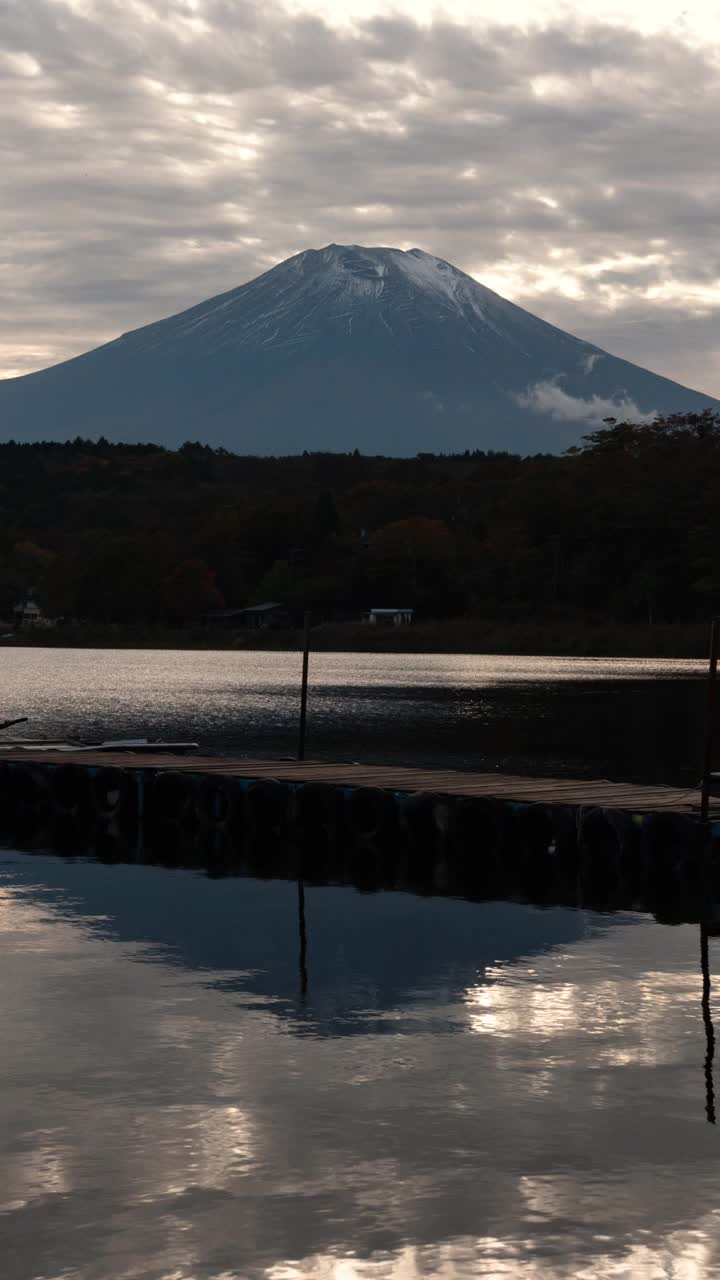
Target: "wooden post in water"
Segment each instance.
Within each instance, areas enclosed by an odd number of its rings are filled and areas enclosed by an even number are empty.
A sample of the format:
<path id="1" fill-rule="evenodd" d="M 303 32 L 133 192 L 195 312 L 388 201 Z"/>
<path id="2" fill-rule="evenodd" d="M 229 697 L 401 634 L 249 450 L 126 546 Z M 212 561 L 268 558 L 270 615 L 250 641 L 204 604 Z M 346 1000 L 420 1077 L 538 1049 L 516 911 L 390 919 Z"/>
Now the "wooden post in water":
<path id="1" fill-rule="evenodd" d="M 298 746 L 298 760 L 304 760 L 305 756 L 306 722 L 307 714 L 308 671 L 309 665 L 310 633 L 310 613 L 305 611 L 304 618 L 303 652 L 300 714 Z"/>
<path id="2" fill-rule="evenodd" d="M 720 646 L 720 620 L 717 616 L 712 619 L 710 641 L 709 667 L 707 685 L 705 743 L 701 789 L 701 820 L 707 821 L 709 810 L 709 794 L 712 777 L 716 694 L 718 659 L 718 653 Z"/>
<path id="3" fill-rule="evenodd" d="M 702 1013 L 706 1036 L 706 1053 L 704 1065 L 704 1070 L 706 1093 L 706 1116 L 708 1123 L 716 1124 L 716 1119 L 713 1074 L 713 1064 L 715 1049 L 715 1037 L 711 1014 L 710 1001 L 711 983 L 709 963 L 708 934 L 707 926 L 701 923 L 700 928 L 701 960 L 701 967 L 703 983 L 702 994 Z"/>
<path id="4" fill-rule="evenodd" d="M 304 1001 L 307 995 L 308 982 L 307 959 L 307 936 L 305 906 L 305 891 L 303 879 L 299 878 L 297 883 L 298 891 L 298 919 L 299 941 L 299 955 L 298 959 L 300 978 L 300 998 Z"/>

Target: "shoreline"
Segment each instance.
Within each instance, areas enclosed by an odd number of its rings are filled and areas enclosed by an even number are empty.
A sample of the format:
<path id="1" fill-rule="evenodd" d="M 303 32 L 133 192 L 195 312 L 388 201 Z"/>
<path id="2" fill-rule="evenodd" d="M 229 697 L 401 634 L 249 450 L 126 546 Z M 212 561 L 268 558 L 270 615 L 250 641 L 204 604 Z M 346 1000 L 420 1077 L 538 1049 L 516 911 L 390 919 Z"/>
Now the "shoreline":
<path id="1" fill-rule="evenodd" d="M 319 624 L 311 629 L 311 649 L 316 652 L 385 653 L 516 656 L 698 659 L 708 656 L 708 625 L 704 623 L 660 623 L 643 625 L 557 621 L 520 622 L 486 621 L 463 618 L 439 622 L 424 622 L 398 627 L 371 627 L 366 624 L 348 623 Z M 4 648 L 78 648 L 258 651 L 296 651 L 302 647 L 302 630 L 227 631 L 192 628 L 139 627 L 108 625 L 20 631 L 4 642 Z"/>

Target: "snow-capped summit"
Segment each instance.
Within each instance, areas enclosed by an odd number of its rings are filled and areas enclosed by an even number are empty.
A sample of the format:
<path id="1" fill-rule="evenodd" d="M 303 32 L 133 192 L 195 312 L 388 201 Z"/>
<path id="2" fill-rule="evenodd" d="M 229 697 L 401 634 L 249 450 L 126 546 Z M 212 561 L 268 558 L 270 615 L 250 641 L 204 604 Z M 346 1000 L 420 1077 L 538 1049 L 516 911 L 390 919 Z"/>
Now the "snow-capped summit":
<path id="1" fill-rule="evenodd" d="M 289 259 L 249 283 L 168 319 L 123 336 L 122 342 L 132 341 L 136 350 L 171 350 L 188 341 L 196 348 L 259 347 L 264 350 L 281 347 L 311 346 L 322 327 L 350 337 L 357 322 L 383 329 L 385 337 L 414 333 L 423 322 L 430 325 L 453 318 L 473 324 L 479 320 L 494 330 L 503 307 L 511 306 L 450 264 L 419 250 L 332 245 L 320 250 L 308 250 Z"/>
<path id="2" fill-rule="evenodd" d="M 189 438 L 250 453 L 284 453 L 309 449 L 397 454 L 492 448 L 525 452 L 554 451 L 572 443 L 607 416 L 640 418 L 663 412 L 720 408 L 719 402 L 619 359 L 548 324 L 497 295 L 449 263 L 421 250 L 333 245 L 302 252 L 247 283 L 181 313 L 126 334 L 104 346 L 36 374 L 0 382 L 0 436 L 19 439 L 59 439 L 79 435 L 176 445 Z"/>

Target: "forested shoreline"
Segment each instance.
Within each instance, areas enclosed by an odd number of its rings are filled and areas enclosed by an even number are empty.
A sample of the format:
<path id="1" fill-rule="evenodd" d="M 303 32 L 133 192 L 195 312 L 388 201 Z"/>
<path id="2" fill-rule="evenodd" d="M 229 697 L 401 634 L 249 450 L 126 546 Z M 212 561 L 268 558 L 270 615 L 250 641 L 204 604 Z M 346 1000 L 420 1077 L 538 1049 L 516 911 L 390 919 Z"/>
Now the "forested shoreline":
<path id="1" fill-rule="evenodd" d="M 168 636 L 167 642 L 278 645 L 282 638 L 197 634 L 204 613 L 268 600 L 284 602 L 293 621 L 310 609 L 321 636 L 341 647 L 493 652 L 503 637 L 521 648 L 535 635 L 539 652 L 586 651 L 593 638 L 612 653 L 623 636 L 646 637 L 655 648 L 681 643 L 694 654 L 708 617 L 720 607 L 720 417 L 707 413 L 666 418 L 649 425 L 608 422 L 567 455 L 520 456 L 482 452 L 397 459 L 353 454 L 310 454 L 281 458 L 242 457 L 190 442 L 177 451 L 78 439 L 64 444 L 0 444 L 0 617 L 10 621 L 16 601 L 31 595 L 48 617 L 65 619 L 50 642 L 75 643 L 101 636 L 134 643 L 133 635 Z M 414 636 L 367 637 L 357 625 L 370 606 L 415 608 Z"/>

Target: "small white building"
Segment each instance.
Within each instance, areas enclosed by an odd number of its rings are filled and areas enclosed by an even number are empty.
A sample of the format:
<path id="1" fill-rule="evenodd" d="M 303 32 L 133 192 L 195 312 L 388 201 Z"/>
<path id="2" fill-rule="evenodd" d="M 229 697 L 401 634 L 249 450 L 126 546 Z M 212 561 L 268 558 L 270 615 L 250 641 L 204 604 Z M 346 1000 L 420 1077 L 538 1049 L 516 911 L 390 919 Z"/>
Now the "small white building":
<path id="1" fill-rule="evenodd" d="M 412 623 L 414 619 L 414 609 L 408 608 L 371 608 L 363 620 L 372 625 L 378 625 L 397 626 Z"/>
<path id="2" fill-rule="evenodd" d="M 15 625 L 16 629 L 51 628 L 57 624 L 57 619 L 45 617 L 39 605 L 34 600 L 27 598 L 15 605 L 13 611 Z"/>

